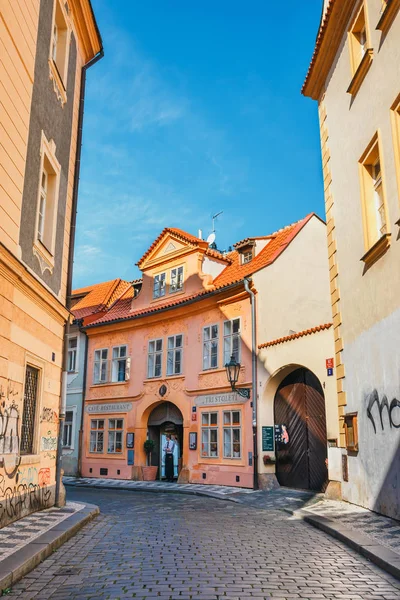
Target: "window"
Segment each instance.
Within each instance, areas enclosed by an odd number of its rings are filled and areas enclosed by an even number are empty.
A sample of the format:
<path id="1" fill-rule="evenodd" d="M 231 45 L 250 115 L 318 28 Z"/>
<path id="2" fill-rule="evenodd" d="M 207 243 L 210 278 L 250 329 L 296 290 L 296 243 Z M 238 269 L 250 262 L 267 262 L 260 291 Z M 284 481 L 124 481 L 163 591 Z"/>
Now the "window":
<path id="1" fill-rule="evenodd" d="M 66 413 L 63 430 L 63 447 L 67 448 L 71 448 L 72 444 L 73 417 L 74 414 L 73 411 L 68 411 L 67 409 Z"/>
<path id="2" fill-rule="evenodd" d="M 167 375 L 176 375 L 182 373 L 182 365 L 183 343 L 183 336 L 181 335 L 174 336 L 168 337 L 167 365 Z"/>
<path id="3" fill-rule="evenodd" d="M 39 370 L 27 364 L 25 378 L 24 397 L 21 432 L 21 441 L 20 450 L 21 454 L 33 454 L 34 442 L 36 415 L 36 409 L 38 402 L 39 376 Z"/>
<path id="4" fill-rule="evenodd" d="M 351 413 L 344 416 L 345 432 L 346 447 L 348 451 L 353 452 L 358 452 L 359 447 L 358 444 L 358 424 L 357 413 Z"/>
<path id="5" fill-rule="evenodd" d="M 240 363 L 240 319 L 239 318 L 224 322 L 224 364 L 227 364 L 230 360 L 233 355 L 236 361 L 236 362 Z"/>
<path id="6" fill-rule="evenodd" d="M 128 375 L 127 368 L 127 345 L 122 345 L 124 346 L 114 347 L 112 353 L 112 369 L 111 382 L 121 382 L 126 380 Z"/>
<path id="7" fill-rule="evenodd" d="M 160 377 L 162 373 L 162 361 L 163 339 L 157 339 L 155 340 L 149 341 L 148 352 L 148 378 Z"/>
<path id="8" fill-rule="evenodd" d="M 39 186 L 39 196 L 38 200 L 36 236 L 38 240 L 53 257 L 54 254 L 55 238 L 58 198 L 59 166 L 46 150 L 46 148 L 42 147 L 42 165 Z"/>
<path id="9" fill-rule="evenodd" d="M 76 372 L 77 350 L 77 337 L 70 337 L 68 340 L 68 372 Z"/>
<path id="10" fill-rule="evenodd" d="M 349 33 L 349 39 L 351 60 L 352 72 L 354 76 L 367 50 L 367 30 L 365 14 L 365 8 L 363 4 L 354 21 Z"/>
<path id="11" fill-rule="evenodd" d="M 90 441 L 90 453 L 103 453 L 104 445 L 104 419 L 99 419 L 101 420 L 95 419 L 97 420 L 91 420 Z"/>
<path id="12" fill-rule="evenodd" d="M 108 370 L 108 349 L 101 349 L 95 351 L 94 360 L 94 375 L 93 382 L 96 384 L 103 383 L 107 382 Z"/>
<path id="13" fill-rule="evenodd" d="M 170 275 L 170 284 L 169 293 L 173 293 L 184 290 L 183 289 L 183 266 L 181 266 L 171 270 Z"/>
<path id="14" fill-rule="evenodd" d="M 242 253 L 242 264 L 245 264 L 250 262 L 253 258 L 253 251 L 252 249 Z"/>
<path id="15" fill-rule="evenodd" d="M 123 419 L 109 419 L 108 424 L 108 453 L 122 453 L 123 424 Z"/>
<path id="16" fill-rule="evenodd" d="M 64 90 L 66 89 L 66 84 L 68 68 L 69 48 L 69 33 L 66 15 L 59 0 L 55 0 L 55 10 L 51 43 L 50 56 L 52 63 L 55 67 L 59 78 Z"/>
<path id="17" fill-rule="evenodd" d="M 240 411 L 223 411 L 223 440 L 224 458 L 241 458 L 241 415 Z"/>
<path id="18" fill-rule="evenodd" d="M 165 272 L 160 274 L 154 276 L 153 295 L 153 299 L 159 298 L 165 296 L 166 290 L 166 276 Z"/>
<path id="19" fill-rule="evenodd" d="M 399 94 L 391 108 L 391 112 L 393 132 L 394 153 L 398 187 L 398 194 L 400 198 L 400 94 Z"/>
<path id="20" fill-rule="evenodd" d="M 219 328 L 217 324 L 209 326 L 203 328 L 203 370 L 212 369 L 218 367 L 218 346 Z"/>
<path id="21" fill-rule="evenodd" d="M 367 252 L 377 244 L 381 240 L 379 247 L 383 244 L 382 249 L 387 246 L 387 236 L 388 232 L 387 223 L 387 214 L 385 198 L 378 136 L 376 135 L 360 160 L 361 182 L 361 192 L 363 215 L 365 243 L 365 247 Z M 378 257 L 374 248 L 373 257 Z M 363 257 L 368 262 L 370 255 Z"/>
<path id="22" fill-rule="evenodd" d="M 202 413 L 202 452 L 201 450 L 202 457 L 218 457 L 218 413 L 213 412 L 211 413 Z"/>

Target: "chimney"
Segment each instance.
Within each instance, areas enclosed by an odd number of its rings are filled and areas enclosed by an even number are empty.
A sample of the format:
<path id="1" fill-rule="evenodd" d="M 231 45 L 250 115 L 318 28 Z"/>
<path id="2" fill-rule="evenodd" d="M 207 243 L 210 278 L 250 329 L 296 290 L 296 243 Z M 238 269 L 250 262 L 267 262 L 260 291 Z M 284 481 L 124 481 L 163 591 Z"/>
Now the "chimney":
<path id="1" fill-rule="evenodd" d="M 198 231 L 198 238 L 202 240 L 203 239 L 202 236 L 202 231 L 200 228 Z"/>

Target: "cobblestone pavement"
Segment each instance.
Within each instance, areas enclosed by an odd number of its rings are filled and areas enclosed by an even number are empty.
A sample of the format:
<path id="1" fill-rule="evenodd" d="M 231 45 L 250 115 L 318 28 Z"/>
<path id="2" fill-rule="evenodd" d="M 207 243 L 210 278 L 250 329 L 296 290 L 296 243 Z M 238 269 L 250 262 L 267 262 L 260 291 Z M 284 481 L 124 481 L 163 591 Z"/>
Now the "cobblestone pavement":
<path id="1" fill-rule="evenodd" d="M 321 600 L 389 600 L 400 599 L 400 583 L 340 543 L 321 532 L 281 511 L 261 509 L 210 498 L 169 494 L 132 493 L 119 490 L 69 489 L 69 499 L 97 503 L 103 513 L 16 585 L 7 598 L 58 600 L 95 599 L 192 600 L 247 600 L 251 598 Z"/>

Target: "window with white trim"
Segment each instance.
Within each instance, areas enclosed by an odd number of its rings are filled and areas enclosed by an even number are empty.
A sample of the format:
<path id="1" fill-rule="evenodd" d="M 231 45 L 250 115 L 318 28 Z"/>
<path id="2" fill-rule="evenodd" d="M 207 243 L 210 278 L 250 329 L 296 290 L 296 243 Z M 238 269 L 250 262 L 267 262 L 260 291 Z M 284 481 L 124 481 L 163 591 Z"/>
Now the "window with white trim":
<path id="1" fill-rule="evenodd" d="M 54 255 L 56 220 L 56 215 L 58 203 L 58 166 L 55 161 L 54 167 L 44 148 L 42 148 L 43 154 L 43 159 L 42 168 L 40 176 L 38 205 L 37 212 L 37 228 L 36 235 L 37 239 L 46 249 L 52 255 Z"/>
<path id="2" fill-rule="evenodd" d="M 73 336 L 75 337 L 69 337 L 68 340 L 68 372 L 76 372 L 77 368 L 77 354 L 78 340 L 77 336 Z"/>
<path id="3" fill-rule="evenodd" d="M 223 454 L 224 458 L 241 458 L 241 415 L 240 411 L 223 411 Z"/>
<path id="4" fill-rule="evenodd" d="M 121 346 L 115 347 L 112 350 L 112 357 L 111 382 L 124 382 L 127 378 L 127 360 L 128 362 L 127 353 L 127 348 L 126 344 Z"/>
<path id="5" fill-rule="evenodd" d="M 244 264 L 248 263 L 252 260 L 254 255 L 253 248 L 242 253 L 242 264 Z"/>
<path id="6" fill-rule="evenodd" d="M 240 339 L 241 341 L 240 332 L 240 317 L 232 320 L 226 321 L 224 323 L 224 364 L 227 364 L 233 355 L 236 362 L 240 363 L 241 354 L 240 349 Z"/>
<path id="7" fill-rule="evenodd" d="M 164 272 L 165 273 L 161 273 L 154 276 L 153 291 L 153 298 L 156 299 L 165 296 L 166 292 L 166 273 Z"/>
<path id="8" fill-rule="evenodd" d="M 218 368 L 219 328 L 218 324 L 203 327 L 203 370 Z"/>
<path id="9" fill-rule="evenodd" d="M 67 410 L 65 414 L 65 419 L 63 429 L 63 444 L 62 444 L 64 448 L 71 448 L 72 444 L 73 421 L 74 417 L 74 412 Z"/>
<path id="10" fill-rule="evenodd" d="M 108 349 L 100 349 L 95 351 L 94 358 L 94 370 L 93 383 L 96 384 L 103 383 L 107 382 L 108 378 Z"/>
<path id="11" fill-rule="evenodd" d="M 121 453 L 123 448 L 123 419 L 108 419 L 108 444 L 107 453 Z"/>
<path id="12" fill-rule="evenodd" d="M 55 10 L 51 43 L 50 57 L 57 70 L 58 75 L 63 85 L 64 89 L 66 89 L 67 76 L 68 70 L 69 48 L 69 31 L 66 16 L 59 0 L 55 0 Z"/>
<path id="13" fill-rule="evenodd" d="M 184 270 L 183 265 L 179 267 L 175 268 L 170 271 L 170 282 L 169 293 L 174 293 L 183 290 L 184 276 Z"/>
<path id="14" fill-rule="evenodd" d="M 201 457 L 213 458 L 218 457 L 218 412 L 211 412 L 209 413 L 202 413 L 201 418 Z"/>
<path id="15" fill-rule="evenodd" d="M 167 364 L 167 375 L 175 375 L 183 373 L 182 372 L 183 342 L 183 336 L 181 334 L 177 335 L 168 337 Z"/>
<path id="16" fill-rule="evenodd" d="M 149 341 L 148 349 L 148 378 L 161 377 L 162 371 L 162 362 L 163 342 L 162 338 Z"/>
<path id="17" fill-rule="evenodd" d="M 103 453 L 104 449 L 104 419 L 91 419 L 90 440 L 90 446 L 89 451 L 92 453 Z"/>

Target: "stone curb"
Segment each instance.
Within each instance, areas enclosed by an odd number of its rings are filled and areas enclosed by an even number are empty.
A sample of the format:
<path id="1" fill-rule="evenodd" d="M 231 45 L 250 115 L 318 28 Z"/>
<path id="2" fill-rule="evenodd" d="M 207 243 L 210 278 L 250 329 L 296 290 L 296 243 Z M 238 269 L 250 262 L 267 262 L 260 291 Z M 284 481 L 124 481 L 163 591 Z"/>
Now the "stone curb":
<path id="1" fill-rule="evenodd" d="M 80 484 L 65 482 L 63 482 L 65 487 L 77 489 L 85 488 L 86 489 L 93 489 L 120 490 L 134 492 L 159 493 L 167 493 L 165 494 L 173 493 L 177 494 L 201 496 L 209 497 L 220 500 L 224 500 L 235 503 L 242 504 L 243 502 L 239 499 L 227 496 L 223 496 L 214 492 L 195 490 L 174 488 L 172 483 L 171 489 L 165 488 L 149 488 L 146 486 L 137 486 L 133 487 L 118 485 L 119 486 L 103 484 Z"/>
<path id="2" fill-rule="evenodd" d="M 337 523 L 332 519 L 318 515 L 313 515 L 303 510 L 297 510 L 283 509 L 284 511 L 297 517 L 337 539 L 345 544 L 396 578 L 400 580 L 400 555 L 396 553 L 389 548 L 380 544 L 361 532 L 353 531 L 350 536 L 347 527 L 343 524 Z"/>
<path id="3" fill-rule="evenodd" d="M 84 503 L 84 508 L 68 517 L 5 559 L 0 562 L 0 597 L 5 589 L 10 588 L 18 581 L 48 557 L 63 544 L 71 538 L 85 525 L 96 516 L 100 513 L 98 506 L 92 504 Z"/>

